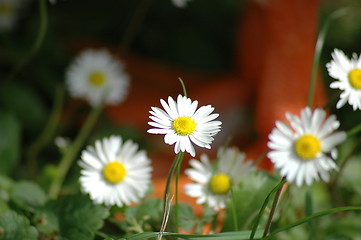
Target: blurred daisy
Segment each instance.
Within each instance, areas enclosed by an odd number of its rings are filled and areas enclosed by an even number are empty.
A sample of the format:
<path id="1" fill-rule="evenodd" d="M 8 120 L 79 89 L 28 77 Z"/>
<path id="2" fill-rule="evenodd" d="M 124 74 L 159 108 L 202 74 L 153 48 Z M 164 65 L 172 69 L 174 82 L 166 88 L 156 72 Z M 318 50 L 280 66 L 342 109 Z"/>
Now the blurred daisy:
<path id="1" fill-rule="evenodd" d="M 331 83 L 330 87 L 334 89 L 339 89 L 343 91 L 340 96 L 340 99 L 335 107 L 340 108 L 347 102 L 353 107 L 353 110 L 361 109 L 361 55 L 359 58 L 355 53 L 352 55 L 352 59 L 348 59 L 348 58 L 341 50 L 335 49 L 332 55 L 332 60 L 326 64 L 327 69 L 330 76 L 337 80 Z"/>
<path id="2" fill-rule="evenodd" d="M 66 80 L 70 93 L 74 97 L 85 98 L 92 106 L 98 106 L 102 104 L 109 104 L 114 105 L 123 101 L 128 91 L 129 79 L 128 75 L 124 72 L 123 65 L 116 59 L 106 50 L 85 50 L 72 62 L 66 73 Z"/>
<path id="3" fill-rule="evenodd" d="M 203 106 L 196 110 L 198 105 L 198 101 L 191 101 L 191 99 L 184 96 L 179 95 L 176 103 L 172 97 L 168 97 L 168 103 L 161 99 L 161 103 L 165 111 L 156 107 L 151 107 L 152 111 L 148 111 L 154 116 L 150 116 L 150 119 L 154 122 L 148 122 L 148 124 L 156 128 L 149 129 L 147 133 L 156 134 L 165 134 L 164 140 L 168 145 L 176 144 L 174 149 L 175 153 L 186 151 L 194 157 L 195 155 L 195 150 L 191 142 L 201 147 L 211 149 L 210 143 L 215 139 L 212 137 L 220 131 L 221 121 L 212 121 L 217 118 L 220 114 L 211 114 L 214 109 L 211 105 Z"/>
<path id="4" fill-rule="evenodd" d="M 10 30 L 15 27 L 16 22 L 18 19 L 18 14 L 21 4 L 22 0 L 0 0 L 0 31 L 6 31 Z"/>
<path id="5" fill-rule="evenodd" d="M 338 128 L 340 124 L 333 115 L 326 118 L 326 112 L 321 109 L 316 109 L 312 112 L 310 108 L 306 107 L 301 112 L 301 117 L 287 113 L 286 117 L 291 125 L 289 126 L 282 122 L 276 121 L 276 126 L 269 135 L 268 147 L 272 150 L 268 154 L 268 156 L 274 164 L 276 168 L 280 170 L 280 174 L 286 177 L 287 181 L 300 186 L 304 184 L 310 185 L 315 180 L 321 179 L 325 181 L 329 181 L 329 175 L 328 170 L 337 169 L 334 159 L 337 155 L 337 151 L 334 147 L 346 139 L 346 133 L 340 131 L 334 132 Z"/>
<path id="6" fill-rule="evenodd" d="M 186 7 L 187 3 L 187 1 L 190 1 L 188 0 L 172 0 L 172 3 L 177 7 L 182 8 Z"/>
<path id="7" fill-rule="evenodd" d="M 225 208 L 226 202 L 230 196 L 231 188 L 238 185 L 242 178 L 248 175 L 249 172 L 255 169 L 252 165 L 252 161 L 245 161 L 245 154 L 241 152 L 236 148 L 220 148 L 217 155 L 217 161 L 215 166 L 211 164 L 206 154 L 202 154 L 200 157 L 200 161 L 192 158 L 189 163 L 193 167 L 185 170 L 186 175 L 195 182 L 185 186 L 185 194 L 198 199 L 195 201 L 199 204 L 206 204 L 216 211 Z"/>
<path id="8" fill-rule="evenodd" d="M 138 202 L 145 194 L 151 182 L 151 173 L 152 169 L 150 165 L 150 160 L 146 155 L 145 151 L 138 151 L 138 145 L 129 140 L 124 143 L 120 136 L 112 136 L 95 142 L 95 147 L 89 145 L 87 149 L 82 151 L 81 159 L 78 164 L 82 167 L 80 181 L 83 192 L 88 193 L 93 201 L 97 203 L 103 203 L 108 206 L 113 205 L 123 206 Z"/>

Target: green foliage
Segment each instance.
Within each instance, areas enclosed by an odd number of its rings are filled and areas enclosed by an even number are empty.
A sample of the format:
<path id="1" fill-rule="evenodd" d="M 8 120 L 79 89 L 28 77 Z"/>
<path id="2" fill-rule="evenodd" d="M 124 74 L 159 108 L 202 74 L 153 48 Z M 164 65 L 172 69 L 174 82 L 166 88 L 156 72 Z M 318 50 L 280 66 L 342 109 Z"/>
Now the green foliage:
<path id="1" fill-rule="evenodd" d="M 4 174 L 11 175 L 18 162 L 20 154 L 20 142 L 21 138 L 20 125 L 16 117 L 12 113 L 8 112 L 0 111 L 0 132 L 2 137 L 0 137 L 0 174 Z"/>
<path id="2" fill-rule="evenodd" d="M 9 210 L 4 213 L 0 214 L 0 240 L 33 240 L 37 240 L 38 233 L 35 227 L 31 226 L 28 219 L 25 217 L 16 213 L 16 212 Z"/>
<path id="3" fill-rule="evenodd" d="M 250 229 L 252 225 L 251 224 L 258 214 L 259 210 L 262 205 L 264 200 L 269 192 L 277 185 L 277 180 L 276 180 L 267 174 L 260 172 L 256 173 L 252 173 L 244 180 L 240 182 L 239 188 L 234 190 L 233 197 L 237 214 L 238 224 L 239 229 Z M 228 211 L 225 217 L 225 222 L 222 231 L 230 231 L 234 230 L 234 228 L 232 212 L 230 211 L 231 207 L 230 201 L 227 206 Z"/>
<path id="4" fill-rule="evenodd" d="M 26 133 L 30 134 L 34 134 L 40 130 L 44 123 L 46 118 L 46 112 L 44 104 L 41 99 L 36 93 L 33 89 L 23 84 L 17 83 L 10 83 L 8 84 L 2 84 L 0 90 L 0 101 L 4 108 L 10 111 L 11 110 L 18 120 Z"/>
<path id="5" fill-rule="evenodd" d="M 52 234 L 54 236 L 58 236 L 62 239 L 75 240 L 86 240 L 93 239 L 96 231 L 102 227 L 105 219 L 110 215 L 108 209 L 100 205 L 94 205 L 88 197 L 83 195 L 72 195 L 56 200 L 52 200 L 46 203 L 44 207 L 37 210 L 33 219 L 39 231 L 44 235 Z"/>
<path id="6" fill-rule="evenodd" d="M 20 207 L 29 211 L 34 211 L 35 209 L 44 205 L 47 199 L 47 197 L 43 190 L 36 184 L 33 182 L 23 180 L 18 182 L 17 182 L 13 185 L 10 193 L 11 197 L 12 200 Z"/>

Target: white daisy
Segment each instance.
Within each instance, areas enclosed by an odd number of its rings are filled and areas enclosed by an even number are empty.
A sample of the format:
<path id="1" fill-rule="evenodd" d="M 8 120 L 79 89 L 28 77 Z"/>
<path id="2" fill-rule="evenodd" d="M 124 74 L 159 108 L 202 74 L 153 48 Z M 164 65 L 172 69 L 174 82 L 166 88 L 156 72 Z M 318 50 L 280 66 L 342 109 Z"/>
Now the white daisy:
<path id="1" fill-rule="evenodd" d="M 193 101 L 189 98 L 179 95 L 176 103 L 172 97 L 168 97 L 168 105 L 162 98 L 160 102 L 165 110 L 155 107 L 151 107 L 152 111 L 148 111 L 154 116 L 150 116 L 150 119 L 154 122 L 148 122 L 148 124 L 156 128 L 149 129 L 147 133 L 158 134 L 165 134 L 164 140 L 168 145 L 176 144 L 174 149 L 175 153 L 186 151 L 194 157 L 195 155 L 195 150 L 191 142 L 201 147 L 209 149 L 211 148 L 210 144 L 215 139 L 212 137 L 220 131 L 221 121 L 212 121 L 217 118 L 219 114 L 212 113 L 214 109 L 211 105 L 203 106 L 196 110 L 198 105 L 198 101 Z"/>
<path id="2" fill-rule="evenodd" d="M 192 158 L 189 163 L 193 167 L 184 171 L 195 183 L 185 185 L 185 194 L 198 199 L 195 201 L 199 204 L 206 204 L 216 211 L 225 208 L 227 199 L 230 197 L 231 188 L 238 185 L 242 178 L 248 175 L 249 172 L 255 169 L 251 161 L 245 161 L 245 154 L 241 152 L 236 148 L 220 148 L 217 155 L 217 161 L 214 166 L 210 162 L 207 155 L 203 154 L 199 157 L 201 161 Z"/>
<path id="3" fill-rule="evenodd" d="M 82 167 L 80 181 L 83 192 L 88 193 L 93 201 L 97 203 L 103 203 L 108 206 L 113 205 L 123 206 L 138 202 L 145 194 L 150 185 L 152 168 L 149 159 L 146 155 L 145 151 L 138 151 L 138 145 L 129 140 L 124 143 L 120 136 L 112 136 L 95 142 L 95 147 L 89 146 L 82 152 L 79 164 Z"/>
<path id="4" fill-rule="evenodd" d="M 66 73 L 66 80 L 70 93 L 74 97 L 85 98 L 92 106 L 98 106 L 102 104 L 109 104 L 114 105 L 123 101 L 128 91 L 129 79 L 128 75 L 124 72 L 123 65 L 106 50 L 102 49 L 103 50 L 86 50 L 79 54 L 79 55 L 71 64 Z"/>
<path id="5" fill-rule="evenodd" d="M 326 118 L 326 112 L 322 109 L 316 109 L 312 112 L 310 108 L 306 107 L 301 112 L 301 117 L 286 113 L 286 117 L 290 124 L 289 126 L 282 122 L 277 121 L 276 126 L 269 135 L 268 147 L 272 150 L 268 154 L 268 156 L 274 164 L 276 168 L 280 170 L 280 174 L 286 177 L 287 181 L 300 186 L 304 183 L 310 185 L 315 180 L 319 180 L 319 177 L 326 182 L 330 179 L 328 171 L 332 169 L 338 169 L 333 159 L 338 155 L 335 146 L 346 140 L 346 133 L 340 131 L 334 132 L 341 125 L 334 115 L 332 115 Z"/>
<path id="6" fill-rule="evenodd" d="M 182 8 L 186 7 L 187 3 L 187 1 L 190 1 L 188 0 L 172 0 L 172 3 L 177 7 Z"/>
<path id="7" fill-rule="evenodd" d="M 0 31 L 4 30 L 5 31 L 10 30 L 15 27 L 16 22 L 18 19 L 18 13 L 22 3 L 22 0 L 0 0 Z"/>
<path id="8" fill-rule="evenodd" d="M 334 89 L 339 89 L 343 91 L 340 96 L 340 99 L 335 107 L 340 108 L 347 102 L 353 107 L 353 110 L 361 109 L 361 55 L 359 58 L 355 53 L 352 55 L 352 59 L 348 59 L 348 58 L 341 50 L 335 49 L 332 55 L 333 60 L 326 64 L 327 69 L 330 76 L 337 80 L 331 83 L 330 87 Z"/>

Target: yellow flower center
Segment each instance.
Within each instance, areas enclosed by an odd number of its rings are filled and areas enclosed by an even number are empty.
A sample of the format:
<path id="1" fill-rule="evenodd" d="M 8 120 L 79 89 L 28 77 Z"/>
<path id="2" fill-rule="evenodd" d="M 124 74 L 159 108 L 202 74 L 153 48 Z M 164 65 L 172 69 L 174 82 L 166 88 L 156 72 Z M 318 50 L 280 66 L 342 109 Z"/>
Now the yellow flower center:
<path id="1" fill-rule="evenodd" d="M 13 10 L 12 5 L 10 4 L 4 3 L 0 3 L 0 15 L 7 16 L 11 15 L 11 14 Z"/>
<path id="2" fill-rule="evenodd" d="M 217 174 L 212 177 L 210 183 L 210 188 L 213 193 L 218 194 L 223 194 L 227 193 L 230 189 L 231 185 L 231 180 L 229 176 L 225 174 L 221 173 L 219 174 Z"/>
<path id="3" fill-rule="evenodd" d="M 190 117 L 184 116 L 186 117 L 179 117 L 174 120 L 172 126 L 176 133 L 180 135 L 186 136 L 192 134 L 195 130 L 197 123 Z"/>
<path id="4" fill-rule="evenodd" d="M 348 78 L 351 86 L 355 89 L 361 89 L 361 70 L 356 68 L 352 70 L 351 70 L 348 75 Z"/>
<path id="5" fill-rule="evenodd" d="M 104 84 L 106 80 L 106 78 L 104 74 L 100 72 L 98 72 L 97 71 L 92 73 L 89 76 L 89 82 L 94 86 L 98 87 Z"/>
<path id="6" fill-rule="evenodd" d="M 314 158 L 321 150 L 321 145 L 319 139 L 312 135 L 302 135 L 295 143 L 295 151 L 298 156 L 304 159 L 308 160 Z"/>
<path id="7" fill-rule="evenodd" d="M 109 182 L 114 184 L 122 181 L 126 175 L 126 170 L 123 164 L 119 162 L 110 162 L 112 163 L 108 163 L 103 169 L 103 175 L 105 179 Z"/>

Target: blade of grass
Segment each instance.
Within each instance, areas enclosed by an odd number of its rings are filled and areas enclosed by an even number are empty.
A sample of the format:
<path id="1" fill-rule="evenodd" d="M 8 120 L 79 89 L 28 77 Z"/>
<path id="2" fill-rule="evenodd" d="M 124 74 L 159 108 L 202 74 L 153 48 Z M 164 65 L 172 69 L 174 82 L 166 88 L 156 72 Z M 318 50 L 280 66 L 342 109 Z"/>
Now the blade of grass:
<path id="1" fill-rule="evenodd" d="M 361 207 L 353 206 L 346 206 L 348 207 L 344 207 L 334 208 L 318 212 L 297 221 L 284 227 L 279 228 L 274 231 L 267 236 L 264 240 L 269 239 L 271 239 L 275 235 L 280 232 L 288 230 L 292 228 L 308 222 L 320 217 L 321 217 L 335 213 L 345 211 L 361 211 Z"/>

